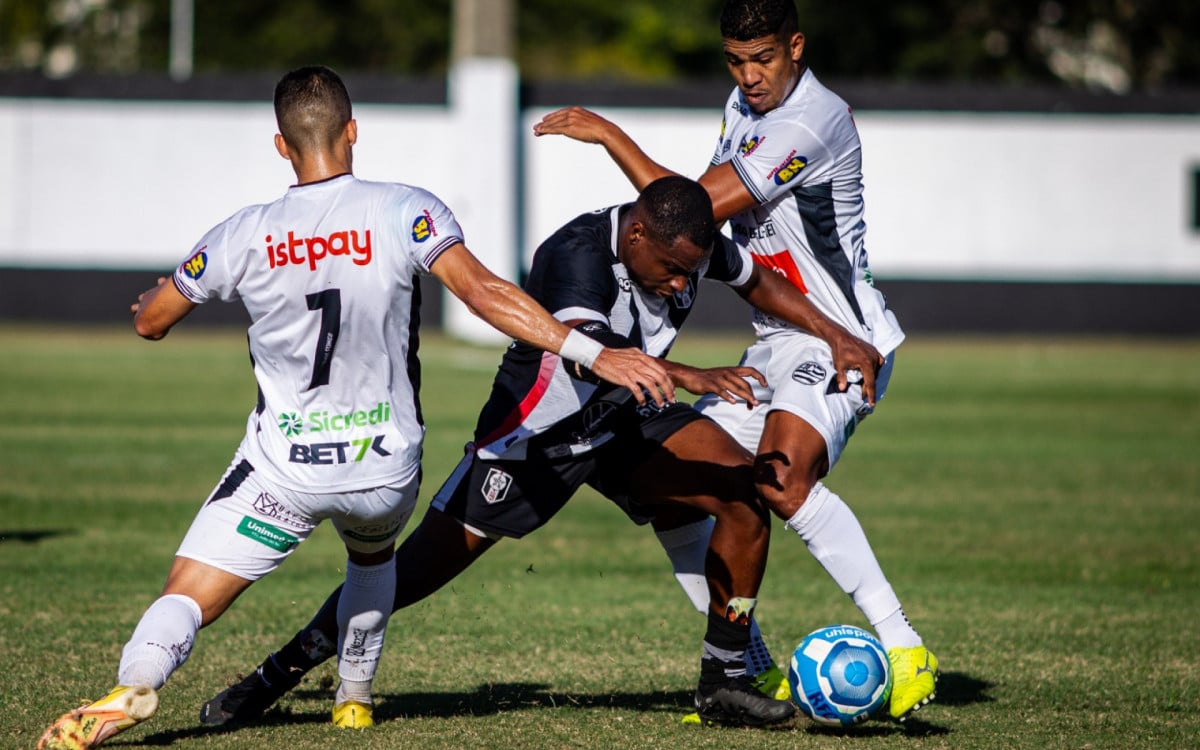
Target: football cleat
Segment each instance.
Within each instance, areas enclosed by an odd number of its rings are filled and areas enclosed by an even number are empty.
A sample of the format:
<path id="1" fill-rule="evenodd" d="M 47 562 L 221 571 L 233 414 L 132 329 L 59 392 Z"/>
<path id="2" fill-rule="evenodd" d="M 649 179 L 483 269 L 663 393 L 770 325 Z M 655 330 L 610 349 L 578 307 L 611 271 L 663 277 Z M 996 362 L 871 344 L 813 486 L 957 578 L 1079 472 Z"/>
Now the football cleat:
<path id="1" fill-rule="evenodd" d="M 148 686 L 116 686 L 104 697 L 63 714 L 43 734 L 37 743 L 37 750 L 89 750 L 98 746 L 107 739 L 151 717 L 157 711 L 158 699 L 156 691 Z"/>
<path id="2" fill-rule="evenodd" d="M 888 708 L 892 718 L 903 721 L 914 712 L 934 699 L 938 672 L 938 660 L 924 645 L 913 647 L 894 647 L 887 652 L 893 676 L 893 684 Z"/>
<path id="3" fill-rule="evenodd" d="M 750 678 L 755 688 L 761 693 L 767 697 L 782 701 L 789 701 L 791 696 L 788 682 L 784 673 L 775 663 L 767 671 Z M 682 724 L 697 725 L 703 723 L 698 712 L 692 712 L 681 719 Z"/>
<path id="4" fill-rule="evenodd" d="M 699 685 L 694 698 L 700 723 L 739 726 L 764 727 L 781 724 L 790 720 L 796 715 L 796 708 L 791 702 L 768 697 L 759 692 L 751 678 L 742 676 L 714 685 Z"/>
<path id="5" fill-rule="evenodd" d="M 245 722 L 262 716 L 276 701 L 299 683 L 303 675 L 297 674 L 294 681 L 287 679 L 278 680 L 270 685 L 261 677 L 261 668 L 223 690 L 203 705 L 200 711 L 200 722 L 205 725 L 216 726 Z"/>
<path id="6" fill-rule="evenodd" d="M 791 693 L 788 681 L 784 672 L 778 665 L 773 663 L 768 670 L 752 678 L 754 685 L 761 693 L 776 700 L 787 701 L 791 699 Z"/>
<path id="7" fill-rule="evenodd" d="M 351 700 L 335 705 L 333 710 L 332 719 L 335 726 L 340 728 L 361 730 L 374 726 L 373 713 L 373 706 Z"/>

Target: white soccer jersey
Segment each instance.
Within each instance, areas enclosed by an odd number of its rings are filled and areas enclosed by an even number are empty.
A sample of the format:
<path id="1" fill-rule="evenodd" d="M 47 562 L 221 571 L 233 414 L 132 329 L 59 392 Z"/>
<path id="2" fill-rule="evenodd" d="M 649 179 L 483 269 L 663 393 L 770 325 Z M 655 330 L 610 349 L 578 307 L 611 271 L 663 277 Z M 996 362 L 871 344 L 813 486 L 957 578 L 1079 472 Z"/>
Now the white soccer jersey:
<path id="1" fill-rule="evenodd" d="M 242 300 L 250 316 L 249 347 L 259 391 L 258 404 L 249 417 L 241 451 L 254 468 L 281 485 L 307 492 L 351 491 L 406 481 L 418 471 L 424 429 L 418 400 L 419 366 L 416 356 L 420 274 L 425 274 L 440 254 L 463 239 L 461 229 L 448 207 L 427 191 L 402 184 L 366 182 L 346 174 L 322 182 L 295 186 L 276 202 L 243 209 L 208 232 L 174 273 L 175 286 L 192 302 Z"/>
<path id="2" fill-rule="evenodd" d="M 864 239 L 865 231 L 860 142 L 849 106 L 807 71 L 781 106 L 763 115 L 754 114 L 745 104 L 740 91 L 735 88 L 727 102 L 720 137 L 711 164 L 718 165 L 730 160 L 737 174 L 759 205 L 730 219 L 730 231 L 736 243 L 747 248 L 758 263 L 787 277 L 824 313 L 886 355 L 899 345 L 904 335 L 881 295 L 872 285 Z M 759 337 L 794 327 L 757 311 L 754 324 Z"/>

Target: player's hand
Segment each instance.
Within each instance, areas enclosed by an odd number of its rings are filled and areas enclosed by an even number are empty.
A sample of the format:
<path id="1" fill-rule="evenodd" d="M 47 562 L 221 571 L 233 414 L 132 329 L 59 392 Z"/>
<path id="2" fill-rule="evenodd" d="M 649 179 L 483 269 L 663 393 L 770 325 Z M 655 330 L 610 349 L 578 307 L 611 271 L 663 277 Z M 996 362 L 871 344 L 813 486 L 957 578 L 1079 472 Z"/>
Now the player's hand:
<path id="1" fill-rule="evenodd" d="M 533 131 L 536 136 L 551 134 L 560 134 L 582 142 L 600 144 L 604 143 L 606 135 L 616 127 L 613 123 L 582 107 L 573 106 L 554 111 L 544 116 L 541 121 L 534 125 Z"/>
<path id="2" fill-rule="evenodd" d="M 137 301 L 130 306 L 130 312 L 135 315 L 139 312 L 142 304 L 147 295 L 154 291 L 164 283 L 167 281 L 167 277 L 159 277 L 157 280 L 156 286 L 138 295 Z"/>
<path id="3" fill-rule="evenodd" d="M 629 389 L 639 404 L 644 404 L 648 395 L 658 407 L 668 403 L 674 403 L 674 382 L 661 361 L 635 348 L 606 348 L 599 354 L 590 369 L 598 377 L 608 382 Z"/>
<path id="4" fill-rule="evenodd" d="M 731 367 L 697 368 L 677 363 L 669 363 L 671 376 L 676 385 L 695 395 L 713 394 L 732 404 L 740 400 L 744 401 L 748 408 L 758 405 L 758 401 L 754 396 L 752 387 L 746 378 L 753 378 L 764 387 L 768 386 L 765 378 L 756 368 L 741 366 Z"/>
<path id="5" fill-rule="evenodd" d="M 836 371 L 837 384 L 840 392 L 845 392 L 851 383 L 860 384 L 862 388 L 863 399 L 869 406 L 874 407 L 876 402 L 876 376 L 885 359 L 874 346 L 854 336 L 843 329 L 837 328 L 836 332 L 827 337 Z"/>

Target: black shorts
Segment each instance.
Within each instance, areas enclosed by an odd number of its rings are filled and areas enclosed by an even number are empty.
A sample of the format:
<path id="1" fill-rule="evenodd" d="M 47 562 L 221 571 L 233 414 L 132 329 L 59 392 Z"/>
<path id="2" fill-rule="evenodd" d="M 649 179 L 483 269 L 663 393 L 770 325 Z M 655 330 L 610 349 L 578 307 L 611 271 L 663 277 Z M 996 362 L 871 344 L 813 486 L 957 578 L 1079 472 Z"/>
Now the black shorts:
<path id="1" fill-rule="evenodd" d="M 688 405 L 676 403 L 661 409 L 639 409 L 633 401 L 621 407 L 611 438 L 602 445 L 578 456 L 548 458 L 531 442 L 526 459 L 517 461 L 480 459 L 471 449 L 436 494 L 430 505 L 466 524 L 488 533 L 504 537 L 519 538 L 541 527 L 563 507 L 581 485 L 586 483 L 614 502 L 637 523 L 644 524 L 653 519 L 654 509 L 635 500 L 631 479 L 635 469 L 654 454 L 668 438 L 691 422 L 708 419 Z"/>

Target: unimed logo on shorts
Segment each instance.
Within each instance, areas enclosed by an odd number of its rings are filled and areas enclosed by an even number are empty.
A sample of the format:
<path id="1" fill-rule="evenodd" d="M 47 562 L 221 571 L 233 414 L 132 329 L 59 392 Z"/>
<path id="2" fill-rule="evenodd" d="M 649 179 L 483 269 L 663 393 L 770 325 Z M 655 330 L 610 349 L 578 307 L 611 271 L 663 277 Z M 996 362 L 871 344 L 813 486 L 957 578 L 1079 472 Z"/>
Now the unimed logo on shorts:
<path id="1" fill-rule="evenodd" d="M 298 544 L 298 538 L 278 528 L 247 516 L 242 519 L 237 529 L 238 533 L 248 537 L 256 541 L 281 552 L 286 551 Z"/>

